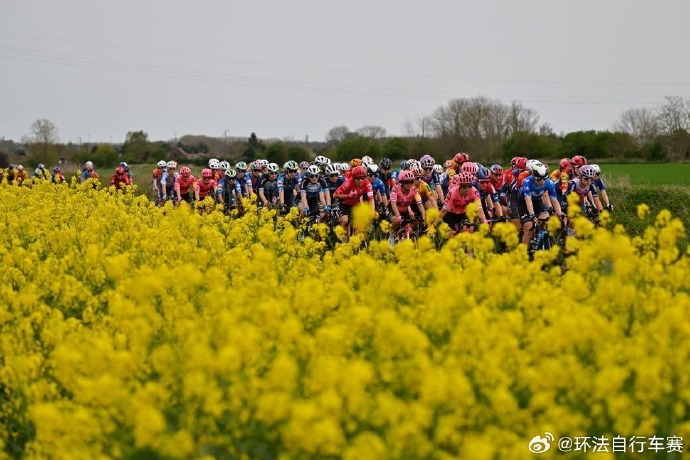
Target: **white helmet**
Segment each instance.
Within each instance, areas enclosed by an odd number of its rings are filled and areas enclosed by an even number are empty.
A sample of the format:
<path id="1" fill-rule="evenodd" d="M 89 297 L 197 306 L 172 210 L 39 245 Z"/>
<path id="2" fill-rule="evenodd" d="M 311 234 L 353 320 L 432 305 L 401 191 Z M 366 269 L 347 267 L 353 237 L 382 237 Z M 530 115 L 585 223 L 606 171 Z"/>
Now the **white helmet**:
<path id="1" fill-rule="evenodd" d="M 85 163 L 85 167 L 88 168 L 93 168 L 94 165 L 92 161 L 88 161 Z"/>
<path id="2" fill-rule="evenodd" d="M 438 174 L 442 174 L 444 171 L 443 166 L 440 164 L 435 164 L 433 167 L 434 171 Z"/>
<path id="3" fill-rule="evenodd" d="M 248 169 L 248 166 L 246 162 L 242 161 L 236 163 L 235 168 L 236 169 L 240 170 L 245 171 Z"/>
<path id="4" fill-rule="evenodd" d="M 599 165 L 597 164 L 591 164 L 590 166 L 594 171 L 597 176 L 601 174 L 601 170 Z"/>
<path id="5" fill-rule="evenodd" d="M 228 168 L 225 171 L 225 176 L 229 178 L 233 178 L 236 177 L 237 173 L 234 169 Z"/>
<path id="6" fill-rule="evenodd" d="M 378 167 L 376 164 L 368 164 L 366 167 L 368 173 L 372 173 L 374 174 L 378 173 L 379 168 Z"/>
<path id="7" fill-rule="evenodd" d="M 271 163 L 267 165 L 268 172 L 271 173 L 277 173 L 279 169 L 279 168 L 278 164 L 274 163 Z M 264 161 L 268 161 L 266 160 L 261 160 Z"/>
<path id="8" fill-rule="evenodd" d="M 269 165 L 269 161 L 264 159 L 258 159 L 260 160 L 256 160 L 256 162 L 260 167 L 261 169 L 266 168 L 267 168 L 271 165 Z M 277 168 L 277 163 L 276 166 Z M 277 172 L 277 169 L 276 170 Z"/>
<path id="9" fill-rule="evenodd" d="M 339 174 L 340 170 L 338 164 L 327 164 L 325 168 L 325 174 L 328 175 Z"/>
<path id="10" fill-rule="evenodd" d="M 365 165 L 365 166 L 374 164 L 374 160 L 369 156 L 363 156 L 361 159 L 363 165 Z"/>
<path id="11" fill-rule="evenodd" d="M 537 163 L 532 163 L 531 167 L 528 166 L 529 170 L 535 178 L 546 178 L 548 174 L 548 167 L 540 162 L 535 162 Z"/>
<path id="12" fill-rule="evenodd" d="M 158 160 L 157 167 L 160 168 L 165 168 L 167 165 L 166 161 L 162 160 L 160 160 L 159 162 Z"/>
<path id="13" fill-rule="evenodd" d="M 208 163 L 208 167 L 211 169 L 220 169 L 220 164 L 219 160 L 218 160 L 214 158 L 210 159 Z"/>
<path id="14" fill-rule="evenodd" d="M 230 165 L 228 161 L 227 161 L 224 160 L 219 162 L 220 169 L 225 170 L 229 169 L 230 167 Z"/>
<path id="15" fill-rule="evenodd" d="M 341 163 L 340 166 L 341 171 L 346 171 L 351 169 L 349 164 L 347 163 Z"/>
<path id="16" fill-rule="evenodd" d="M 166 166 L 168 167 L 166 168 L 170 168 L 172 169 L 177 168 L 178 165 L 176 161 L 172 160 L 170 161 L 168 161 Z"/>
<path id="17" fill-rule="evenodd" d="M 314 165 L 312 165 L 307 168 L 307 175 L 312 176 L 316 175 L 317 177 L 320 173 L 320 170 L 318 166 Z"/>
<path id="18" fill-rule="evenodd" d="M 314 163 L 317 165 L 325 165 L 329 163 L 331 161 L 326 158 L 326 157 L 319 155 L 314 159 Z"/>

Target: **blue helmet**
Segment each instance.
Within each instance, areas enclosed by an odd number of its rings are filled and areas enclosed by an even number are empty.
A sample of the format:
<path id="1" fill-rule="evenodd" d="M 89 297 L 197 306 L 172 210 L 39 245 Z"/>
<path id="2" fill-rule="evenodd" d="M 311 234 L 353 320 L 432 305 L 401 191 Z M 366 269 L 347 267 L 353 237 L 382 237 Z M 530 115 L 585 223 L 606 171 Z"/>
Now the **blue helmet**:
<path id="1" fill-rule="evenodd" d="M 489 178 L 489 171 L 486 167 L 482 167 L 477 170 L 476 176 L 478 180 L 488 180 Z"/>

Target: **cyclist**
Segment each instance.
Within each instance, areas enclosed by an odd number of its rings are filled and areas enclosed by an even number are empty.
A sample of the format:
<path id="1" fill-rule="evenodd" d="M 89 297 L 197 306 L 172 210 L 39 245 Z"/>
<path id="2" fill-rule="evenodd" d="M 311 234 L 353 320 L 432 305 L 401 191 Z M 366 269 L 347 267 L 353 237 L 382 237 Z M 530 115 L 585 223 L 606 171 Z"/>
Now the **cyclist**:
<path id="1" fill-rule="evenodd" d="M 426 204 L 427 209 L 431 207 L 432 204 L 438 208 L 441 207 L 444 199 L 444 195 L 439 176 L 435 169 L 436 164 L 434 158 L 429 155 L 424 155 L 420 160 L 421 167 L 423 172 L 423 181 L 427 183 L 434 195 L 434 203 Z"/>
<path id="2" fill-rule="evenodd" d="M 234 169 L 228 168 L 225 173 L 225 175 L 218 184 L 216 195 L 217 202 L 223 204 L 226 215 L 230 210 L 241 206 L 241 189 L 236 179 L 237 177 L 237 173 Z"/>
<path id="3" fill-rule="evenodd" d="M 489 170 L 484 167 L 478 169 L 476 175 L 476 179 L 473 183 L 473 185 L 478 192 L 483 205 L 487 212 L 486 213 L 487 218 L 498 218 L 503 217 L 503 210 L 499 198 L 498 193 L 491 183 Z"/>
<path id="4" fill-rule="evenodd" d="M 94 165 L 92 161 L 87 161 L 81 174 L 81 183 L 85 182 L 89 179 L 99 180 L 100 176 L 95 170 Z M 96 187 L 96 184 L 93 186 Z"/>
<path id="5" fill-rule="evenodd" d="M 163 196 L 163 202 L 169 199 L 174 201 L 174 190 L 175 184 L 177 177 L 176 169 L 178 165 L 176 161 L 172 160 L 166 163 L 166 169 L 162 172 L 161 181 L 161 185 Z"/>
<path id="6" fill-rule="evenodd" d="M 49 179 L 49 174 L 44 165 L 44 164 L 40 163 L 34 171 L 32 175 L 32 180 L 41 179 L 46 180 L 44 179 Z"/>
<path id="7" fill-rule="evenodd" d="M 386 195 L 389 199 L 391 190 L 395 185 L 395 180 L 391 171 L 392 165 L 392 161 L 388 158 L 382 158 L 379 163 L 379 178 L 384 184 L 386 191 Z"/>
<path id="8" fill-rule="evenodd" d="M 197 180 L 191 173 L 191 169 L 187 166 L 180 167 L 180 173 L 175 182 L 174 186 L 174 190 L 176 194 L 178 204 L 184 200 L 189 204 L 192 204 L 194 195 L 193 196 L 192 191 L 195 187 Z"/>
<path id="9" fill-rule="evenodd" d="M 163 190 L 161 182 L 163 172 L 167 169 L 167 164 L 165 160 L 161 160 L 157 162 L 157 167 L 152 172 L 152 177 L 151 188 L 155 203 L 159 204 L 163 202 Z"/>
<path id="10" fill-rule="evenodd" d="M 423 178 L 423 171 L 420 165 L 414 164 L 409 171 L 413 174 L 414 181 L 414 185 L 418 192 L 422 200 L 422 203 L 426 209 L 430 209 L 431 207 L 436 205 L 436 201 L 433 193 L 429 185 Z"/>
<path id="11" fill-rule="evenodd" d="M 285 212 L 291 207 L 297 205 L 296 197 L 299 192 L 300 186 L 297 177 L 297 170 L 300 168 L 296 161 L 290 160 L 283 164 L 283 174 L 278 175 L 277 184 L 281 211 Z"/>
<path id="12" fill-rule="evenodd" d="M 50 176 L 51 183 L 59 183 L 61 184 L 65 182 L 65 177 L 61 172 L 61 168 L 59 167 L 54 167 L 52 171 L 51 178 Z"/>
<path id="13" fill-rule="evenodd" d="M 462 230 L 462 225 L 469 222 L 468 218 L 466 214 L 467 206 L 471 203 L 476 203 L 479 218 L 482 223 L 487 222 L 482 206 L 478 191 L 472 185 L 474 177 L 470 172 L 462 171 L 453 176 L 452 183 L 448 194 L 446 195 L 443 206 L 437 217 L 430 227 L 432 229 L 442 221 L 451 226 L 451 235 L 455 234 Z"/>
<path id="14" fill-rule="evenodd" d="M 277 203 L 279 198 L 277 179 L 279 167 L 276 163 L 271 163 L 266 167 L 267 173 L 262 178 L 258 186 L 259 206 L 267 206 L 271 203 Z"/>
<path id="15" fill-rule="evenodd" d="M 326 180 L 325 182 L 326 186 L 324 190 L 327 194 L 327 202 L 332 206 L 334 200 L 333 196 L 336 190 L 345 182 L 345 178 L 340 175 L 339 170 L 339 165 L 335 163 L 331 163 L 326 166 L 325 170 Z"/>
<path id="16" fill-rule="evenodd" d="M 372 184 L 366 179 L 367 175 L 366 169 L 360 165 L 351 169 L 351 177 L 344 182 L 335 192 L 334 198 L 340 200 L 341 224 L 346 231 L 348 230 L 352 211 L 352 207 L 360 203 L 363 196 L 368 200 L 372 213 L 376 215 Z"/>
<path id="17" fill-rule="evenodd" d="M 30 182 L 28 173 L 25 169 L 23 165 L 18 165 L 16 169 L 15 180 L 16 181 L 18 185 L 30 185 Z"/>
<path id="18" fill-rule="evenodd" d="M 326 192 L 324 191 L 323 184 L 319 177 L 320 173 L 319 167 L 315 165 L 310 165 L 306 171 L 306 178 L 302 180 L 299 185 L 300 193 L 300 202 L 298 206 L 303 217 L 308 217 L 311 212 L 318 211 L 321 219 L 324 217 L 327 204 L 326 201 Z"/>
<path id="19" fill-rule="evenodd" d="M 539 162 L 532 162 L 530 172 L 532 174 L 525 178 L 519 190 L 519 197 L 517 205 L 518 211 L 523 229 L 522 242 L 527 245 L 531 237 L 531 231 L 536 223 L 537 219 L 546 220 L 549 215 L 549 209 L 544 200 L 547 196 L 555 212 L 561 219 L 565 218 L 557 198 L 554 185 L 548 178 L 548 170 L 547 166 Z"/>
<path id="20" fill-rule="evenodd" d="M 242 197 L 250 198 L 253 192 L 251 180 L 251 175 L 247 173 L 248 166 L 246 162 L 241 161 L 236 163 L 235 168 L 237 174 L 235 179 L 240 188 Z"/>
<path id="21" fill-rule="evenodd" d="M 398 229 L 403 218 L 402 213 L 406 214 L 411 218 L 418 216 L 425 220 L 425 209 L 419 192 L 415 185 L 415 177 L 413 171 L 401 171 L 398 177 L 398 183 L 391 191 L 391 198 L 390 203 L 393 215 L 391 216 L 392 228 L 393 232 Z M 411 205 L 415 203 L 416 207 Z"/>
<path id="22" fill-rule="evenodd" d="M 199 202 L 209 196 L 213 198 L 217 195 L 217 182 L 213 178 L 214 174 L 212 169 L 208 168 L 204 168 L 201 173 L 201 178 L 197 180 L 194 187 L 195 195 L 195 201 Z"/>
<path id="23" fill-rule="evenodd" d="M 388 199 L 386 193 L 386 188 L 383 182 L 379 177 L 379 169 L 377 165 L 372 163 L 367 166 L 367 178 L 372 185 L 372 189 L 374 193 L 375 204 L 376 204 L 379 214 L 387 208 L 388 204 Z"/>
<path id="24" fill-rule="evenodd" d="M 613 206 L 610 202 L 608 195 L 605 189 L 605 185 L 601 176 L 601 170 L 598 164 L 591 164 L 595 174 L 595 178 L 593 179 L 592 190 L 593 195 L 594 203 L 598 211 L 602 211 L 605 207 L 609 212 L 613 212 Z M 602 207 L 602 203 L 601 199 L 603 199 L 605 204 Z"/>
<path id="25" fill-rule="evenodd" d="M 123 167 L 119 166 L 115 170 L 114 174 L 110 177 L 110 185 L 115 187 L 116 190 L 122 190 L 126 186 L 131 185 L 131 181 L 127 175 L 126 171 Z"/>
<path id="26" fill-rule="evenodd" d="M 123 168 L 131 184 L 132 182 L 133 184 L 132 177 L 129 166 L 128 165 L 126 162 L 123 161 L 119 163 L 119 166 Z"/>

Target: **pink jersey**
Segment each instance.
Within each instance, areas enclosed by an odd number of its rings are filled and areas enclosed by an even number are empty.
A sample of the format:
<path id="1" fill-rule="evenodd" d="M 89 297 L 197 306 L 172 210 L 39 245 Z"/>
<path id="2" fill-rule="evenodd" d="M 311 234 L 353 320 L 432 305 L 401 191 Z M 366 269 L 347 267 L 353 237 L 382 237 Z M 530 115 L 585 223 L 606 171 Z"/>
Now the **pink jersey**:
<path id="1" fill-rule="evenodd" d="M 197 180 L 194 176 L 190 174 L 185 179 L 185 176 L 179 175 L 177 176 L 174 187 L 177 192 L 179 190 L 180 195 L 185 195 L 190 192 L 190 188 L 194 186 Z"/>
<path id="2" fill-rule="evenodd" d="M 203 177 L 197 180 L 195 187 L 195 192 L 198 192 L 199 196 L 199 199 L 203 199 L 211 192 L 216 188 L 217 182 L 212 179 L 205 183 Z"/>
<path id="3" fill-rule="evenodd" d="M 473 202 L 480 204 L 480 198 L 476 188 L 471 188 L 466 196 L 461 196 L 459 187 L 452 187 L 446 197 L 443 208 L 449 212 L 455 214 L 461 214 L 465 213 L 468 205 Z"/>
<path id="4" fill-rule="evenodd" d="M 403 191 L 402 185 L 398 184 L 391 190 L 390 201 L 396 203 L 398 209 L 401 213 L 408 210 L 409 206 L 414 202 L 421 204 L 422 200 L 417 188 L 413 186 L 410 189 L 407 194 Z"/>

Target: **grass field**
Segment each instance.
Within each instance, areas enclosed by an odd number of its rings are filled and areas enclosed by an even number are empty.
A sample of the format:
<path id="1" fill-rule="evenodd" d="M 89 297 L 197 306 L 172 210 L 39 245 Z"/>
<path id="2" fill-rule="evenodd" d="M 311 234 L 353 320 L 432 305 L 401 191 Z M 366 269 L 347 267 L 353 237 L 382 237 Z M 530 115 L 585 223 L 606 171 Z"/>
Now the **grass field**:
<path id="1" fill-rule="evenodd" d="M 690 185 L 690 163 L 682 163 L 678 164 L 670 163 L 639 163 L 635 164 L 600 164 L 605 182 L 613 184 L 648 185 Z"/>

